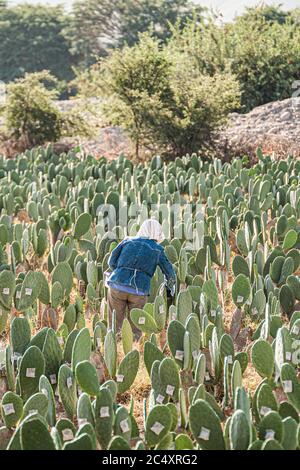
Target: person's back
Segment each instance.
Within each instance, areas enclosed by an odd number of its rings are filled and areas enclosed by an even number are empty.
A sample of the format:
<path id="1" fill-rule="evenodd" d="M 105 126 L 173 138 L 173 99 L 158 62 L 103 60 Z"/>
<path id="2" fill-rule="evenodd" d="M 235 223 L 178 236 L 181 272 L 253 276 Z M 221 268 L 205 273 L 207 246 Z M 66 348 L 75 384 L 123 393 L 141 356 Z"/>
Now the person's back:
<path id="1" fill-rule="evenodd" d="M 137 237 L 123 240 L 113 251 L 109 260 L 109 267 L 113 270 L 108 281 L 109 289 L 108 298 L 109 316 L 111 320 L 112 311 L 116 309 L 118 330 L 121 327 L 127 306 L 129 311 L 133 308 L 143 308 L 147 300 L 150 290 L 151 279 L 156 271 L 158 265 L 165 275 L 166 285 L 172 291 L 176 282 L 176 276 L 172 266 L 165 254 L 163 247 L 157 243 L 162 239 L 162 230 L 160 224 L 154 220 L 150 219 L 143 224 L 139 232 Z"/>

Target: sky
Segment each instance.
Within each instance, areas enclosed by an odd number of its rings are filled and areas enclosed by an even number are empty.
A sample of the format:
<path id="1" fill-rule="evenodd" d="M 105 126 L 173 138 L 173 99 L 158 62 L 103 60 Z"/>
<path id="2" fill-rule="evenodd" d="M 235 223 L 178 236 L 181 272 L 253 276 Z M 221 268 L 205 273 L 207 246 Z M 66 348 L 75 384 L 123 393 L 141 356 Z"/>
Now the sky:
<path id="1" fill-rule="evenodd" d="M 208 7 L 216 9 L 222 13 L 225 21 L 229 21 L 233 19 L 236 14 L 241 14 L 246 6 L 254 6 L 261 2 L 257 0 L 195 0 L 195 3 Z M 36 4 L 39 3 L 52 5 L 63 4 L 67 7 L 70 8 L 72 4 L 72 0 L 9 0 L 9 4 L 26 3 Z M 276 4 L 281 3 L 285 9 L 290 9 L 295 8 L 299 6 L 299 0 L 286 0 L 278 1 L 274 0 L 276 1 L 264 2 L 270 4 L 274 3 Z"/>

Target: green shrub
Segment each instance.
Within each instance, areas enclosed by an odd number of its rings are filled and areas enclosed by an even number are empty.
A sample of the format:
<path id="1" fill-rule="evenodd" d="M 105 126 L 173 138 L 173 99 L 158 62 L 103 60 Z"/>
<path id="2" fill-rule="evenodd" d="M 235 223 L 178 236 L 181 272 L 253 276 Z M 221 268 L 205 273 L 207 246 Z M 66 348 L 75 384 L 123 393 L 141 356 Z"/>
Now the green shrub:
<path id="1" fill-rule="evenodd" d="M 160 46 L 159 42 L 148 34 L 140 35 L 140 43 L 131 48 L 126 45 L 123 50 L 113 52 L 110 56 L 94 68 L 93 82 L 100 90 L 105 98 L 105 104 L 103 110 L 106 116 L 113 124 L 120 125 L 128 132 L 135 144 L 135 154 L 139 156 L 140 145 L 149 145 L 153 148 L 158 147 L 166 154 L 172 154 L 173 157 L 180 156 L 188 152 L 196 152 L 206 147 L 212 143 L 215 131 L 225 120 L 228 113 L 239 105 L 239 88 L 237 83 L 230 73 L 226 71 L 210 76 L 200 71 L 189 58 L 188 54 L 171 54 Z"/>
<path id="2" fill-rule="evenodd" d="M 217 23 L 215 19 L 211 18 L 201 21 L 190 21 L 182 31 L 178 28 L 174 30 L 169 47 L 174 55 L 179 51 L 187 53 L 198 69 L 202 72 L 212 76 L 229 68 L 238 81 L 242 90 L 241 99 L 242 111 L 247 112 L 255 107 L 272 101 L 290 98 L 292 93 L 292 83 L 299 79 L 299 42 L 300 34 L 296 10 L 284 14 L 279 7 L 265 7 L 250 9 L 230 23 Z"/>
<path id="3" fill-rule="evenodd" d="M 57 107 L 53 104 L 53 100 L 57 97 L 57 93 L 54 89 L 50 90 L 45 86 L 45 82 L 56 85 L 56 79 L 48 72 L 44 71 L 30 74 L 26 74 L 24 78 L 18 79 L 14 82 L 8 85 L 8 95 L 4 110 L 6 126 L 11 135 L 17 139 L 23 138 L 29 147 L 41 144 L 47 141 L 55 141 L 60 137 L 62 130 L 62 120 L 61 115 Z"/>

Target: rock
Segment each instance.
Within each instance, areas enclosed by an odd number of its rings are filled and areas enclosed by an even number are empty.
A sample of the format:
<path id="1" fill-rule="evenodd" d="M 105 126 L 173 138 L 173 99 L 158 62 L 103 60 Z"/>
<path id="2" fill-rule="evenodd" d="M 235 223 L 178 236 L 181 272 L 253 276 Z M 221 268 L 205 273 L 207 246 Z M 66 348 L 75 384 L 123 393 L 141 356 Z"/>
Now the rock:
<path id="1" fill-rule="evenodd" d="M 221 131 L 219 135 L 220 151 L 226 152 L 227 156 L 247 154 L 251 157 L 256 157 L 256 150 L 260 145 L 264 152 L 269 154 L 273 152 L 279 157 L 290 154 L 300 158 L 300 97 L 297 97 L 265 104 L 256 108 L 247 114 L 243 114 L 234 113 L 230 116 L 228 126 Z"/>
<path id="2" fill-rule="evenodd" d="M 289 121 L 291 118 L 291 113 L 289 111 L 285 111 L 287 112 L 282 113 L 280 117 L 278 119 L 282 121 Z"/>

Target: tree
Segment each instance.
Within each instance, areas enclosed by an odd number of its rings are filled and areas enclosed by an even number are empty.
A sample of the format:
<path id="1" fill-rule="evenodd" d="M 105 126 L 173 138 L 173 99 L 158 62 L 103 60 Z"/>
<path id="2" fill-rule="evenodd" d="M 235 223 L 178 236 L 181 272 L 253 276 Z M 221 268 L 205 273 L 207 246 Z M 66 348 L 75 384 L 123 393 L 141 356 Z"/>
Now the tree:
<path id="1" fill-rule="evenodd" d="M 219 72 L 213 75 L 204 74 L 198 70 L 188 56 L 173 56 L 173 64 L 170 84 L 172 92 L 172 100 L 164 106 L 154 105 L 150 112 L 146 108 L 145 112 L 151 128 L 152 141 L 157 143 L 168 155 L 180 157 L 188 153 L 210 150 L 214 147 L 217 131 L 226 123 L 229 113 L 240 108 L 240 91 L 238 82 L 229 71 Z"/>
<path id="2" fill-rule="evenodd" d="M 189 21 L 183 31 L 175 29 L 168 48 L 175 54 L 177 50 L 189 55 L 191 59 L 201 72 L 213 76 L 218 73 L 222 73 L 229 68 L 240 84 L 242 94 L 241 97 L 242 111 L 247 112 L 257 106 L 273 101 L 291 97 L 293 91 L 292 83 L 300 79 L 300 30 L 297 21 L 297 10 L 288 13 L 285 22 L 280 21 L 280 9 L 266 8 L 249 9 L 246 14 L 236 18 L 234 22 L 229 24 L 218 24 L 213 17 L 201 22 Z"/>
<path id="3" fill-rule="evenodd" d="M 152 28 L 152 35 L 164 42 L 171 37 L 172 33 L 171 26 L 176 24 L 181 30 L 188 20 L 202 15 L 204 10 L 201 6 L 196 6 L 191 0 L 152 0 L 132 1 L 122 0 L 120 7 L 120 12 L 122 19 L 120 26 L 120 38 L 118 42 L 119 47 L 125 44 L 132 45 L 136 44 L 139 38 L 139 34 L 148 31 Z"/>
<path id="4" fill-rule="evenodd" d="M 196 68 L 202 73 L 212 76 L 217 73 L 222 72 L 227 68 L 230 63 L 230 50 L 231 42 L 229 36 L 229 27 L 225 24 L 217 24 L 215 16 L 209 15 L 206 18 L 189 20 L 183 29 L 178 28 L 177 24 L 172 31 L 172 36 L 168 44 L 169 54 L 177 54 L 179 50 L 183 54 L 188 55 Z"/>
<path id="5" fill-rule="evenodd" d="M 242 106 L 245 111 L 249 111 L 255 107 L 266 103 L 291 97 L 293 90 L 292 83 L 300 79 L 300 30 L 298 24 L 290 21 L 281 25 L 277 22 L 270 22 L 263 17 L 245 18 L 241 17 L 237 19 L 231 30 L 231 69 L 241 84 L 242 94 Z M 251 29 L 251 35 L 248 34 Z"/>
<path id="6" fill-rule="evenodd" d="M 23 76 L 27 72 L 35 72 L 47 69 L 60 80 L 68 81 L 74 77 L 72 69 L 72 58 L 68 48 L 68 44 L 62 33 L 66 21 L 61 8 L 38 6 L 24 5 L 10 8 L 0 8 L 0 80 L 7 82 Z"/>
<path id="7" fill-rule="evenodd" d="M 106 54 L 107 48 L 116 44 L 116 38 L 119 22 L 117 12 L 117 7 L 119 0 L 113 2 L 110 0 L 75 0 L 72 11 L 71 17 L 68 25 L 66 25 L 64 32 L 65 37 L 70 41 L 71 47 L 71 52 L 76 59 L 76 63 L 81 65 L 83 70 L 95 62 L 98 55 L 102 56 Z"/>
<path id="8" fill-rule="evenodd" d="M 197 152 L 212 145 L 214 134 L 218 127 L 225 122 L 226 117 L 231 110 L 238 106 L 239 98 L 239 86 L 230 73 L 226 72 L 211 77 L 200 72 L 186 54 L 169 54 L 168 49 L 161 47 L 159 41 L 147 34 L 140 35 L 140 42 L 133 47 L 125 46 L 122 51 L 116 50 L 108 58 L 101 61 L 99 66 L 94 69 L 94 86 L 98 83 L 98 88 L 104 98 L 104 112 L 113 124 L 121 125 L 129 134 L 136 144 L 136 156 L 138 157 L 141 144 L 157 148 L 162 152 L 173 157 L 180 156 L 188 152 Z"/>
<path id="9" fill-rule="evenodd" d="M 50 90 L 44 85 L 49 84 L 54 85 L 58 82 L 49 72 L 43 71 L 30 74 L 25 74 L 24 78 L 17 79 L 14 83 L 10 83 L 7 87 L 7 97 L 4 108 L 5 124 L 11 136 L 16 139 L 22 138 L 25 142 L 27 147 L 30 147 L 44 143 L 46 141 L 55 141 L 60 137 L 62 130 L 62 118 L 58 108 L 54 105 L 53 100 L 57 98 L 57 91 L 53 88 Z"/>
<path id="10" fill-rule="evenodd" d="M 151 141 L 151 133 L 145 119 L 145 110 L 152 107 L 155 102 L 164 102 L 168 100 L 171 92 L 169 83 L 170 79 L 171 63 L 159 45 L 158 41 L 147 35 L 142 36 L 139 44 L 132 47 L 126 46 L 121 50 L 116 50 L 106 59 L 101 61 L 98 67 L 94 67 L 94 82 L 105 99 L 103 110 L 113 124 L 123 125 L 135 143 L 136 156 L 139 156 L 140 144 Z"/>
<path id="11" fill-rule="evenodd" d="M 56 101 L 59 93 L 56 88 L 58 80 L 47 71 L 31 73 L 24 76 L 7 85 L 7 96 L 5 102 L 0 109 L 1 114 L 3 114 L 8 137 L 21 141 L 25 148 L 29 148 L 49 142 L 57 141 L 62 136 L 69 136 L 73 135 L 92 136 L 93 129 L 91 125 L 86 123 L 86 108 L 84 112 L 80 107 L 75 108 L 67 113 L 62 113 L 57 106 Z"/>
<path id="12" fill-rule="evenodd" d="M 188 18 L 192 18 L 194 14 L 201 14 L 203 10 L 200 6 L 195 6 L 191 0 L 76 0 L 73 6 L 72 19 L 69 25 L 65 30 L 66 37 L 71 41 L 73 53 L 84 68 L 96 62 L 96 56 L 105 56 L 111 47 L 121 47 L 126 44 L 133 45 L 138 41 L 139 34 L 147 31 L 152 27 L 154 36 L 164 41 L 172 35 L 170 26 L 178 23 L 183 26 Z"/>
<path id="13" fill-rule="evenodd" d="M 270 5 L 262 4 L 264 5 L 253 7 L 247 7 L 245 13 L 241 16 L 244 20 L 248 21 L 248 20 L 252 21 L 254 19 L 264 18 L 268 22 L 272 23 L 285 24 L 290 16 L 289 12 L 282 10 L 282 4 L 276 5 Z"/>

